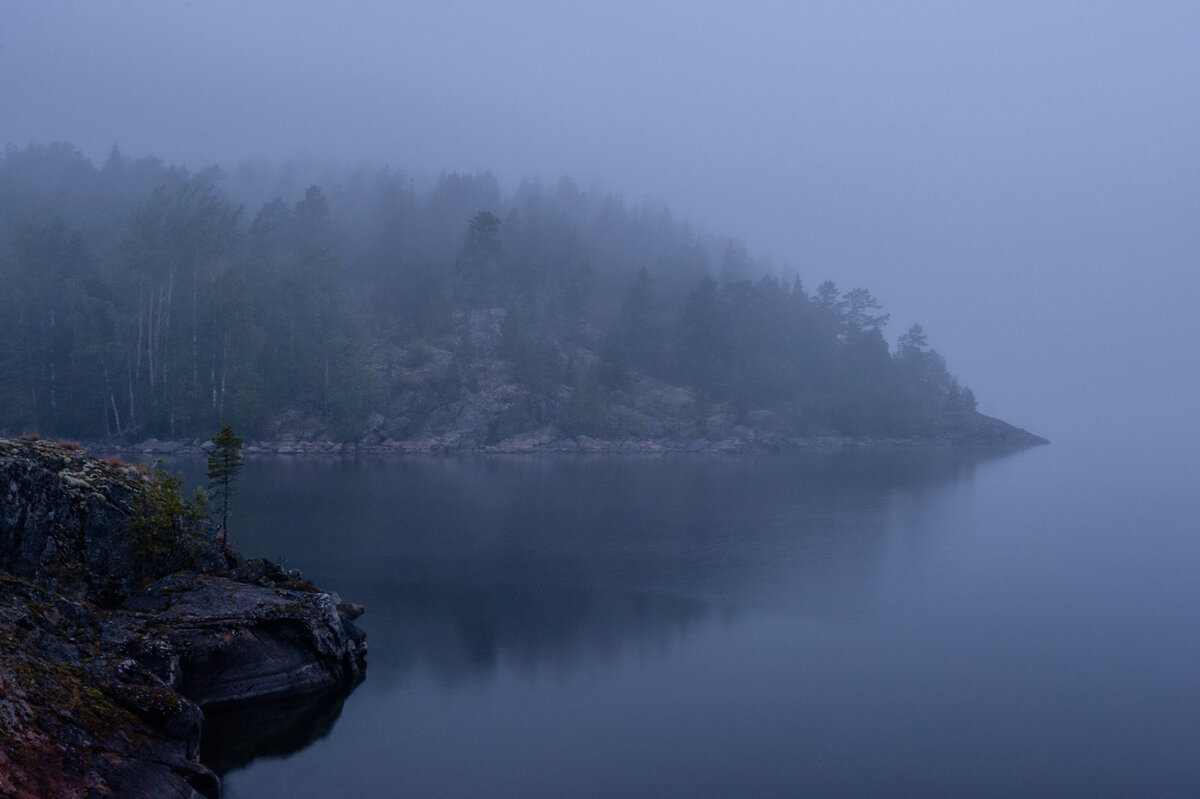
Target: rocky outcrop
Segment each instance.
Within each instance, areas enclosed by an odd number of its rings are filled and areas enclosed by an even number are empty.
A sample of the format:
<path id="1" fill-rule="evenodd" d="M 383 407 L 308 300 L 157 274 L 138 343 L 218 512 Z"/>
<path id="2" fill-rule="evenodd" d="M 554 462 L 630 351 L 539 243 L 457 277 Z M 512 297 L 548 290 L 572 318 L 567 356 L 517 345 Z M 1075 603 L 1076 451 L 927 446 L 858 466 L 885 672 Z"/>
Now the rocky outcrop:
<path id="1" fill-rule="evenodd" d="M 204 709 L 238 708 L 254 703 L 316 697 L 351 686 L 363 677 L 366 637 L 352 622 L 363 611 L 264 560 L 247 560 L 216 543 L 215 530 L 202 524 L 182 556 L 189 568 L 134 591 L 144 574 L 126 542 L 130 509 L 148 477 L 115 461 L 99 462 L 74 445 L 0 439 L 0 796 L 103 795 L 172 797 L 219 796 L 219 778 L 199 761 Z"/>
<path id="2" fill-rule="evenodd" d="M 136 588 L 137 570 L 126 546 L 127 522 L 137 493 L 144 485 L 144 476 L 114 459 L 105 462 L 87 456 L 82 449 L 46 441 L 0 440 L 0 569 L 53 587 L 61 593 L 105 605 L 114 605 Z"/>
<path id="3" fill-rule="evenodd" d="M 338 611 L 339 601 L 336 595 L 316 591 L 260 586 L 209 575 L 167 577 L 126 600 L 122 621 L 131 628 L 125 633 L 126 647 L 144 663 L 151 664 L 158 677 L 203 707 L 224 707 L 250 702 L 271 701 L 324 692 L 361 676 L 365 646 L 364 635 Z"/>
<path id="4" fill-rule="evenodd" d="M 109 614 L 85 603 L 70 600 L 0 571 L 0 749 L 0 795 L 23 799 L 36 797 L 106 795 L 187 798 L 219 796 L 219 779 L 198 760 L 203 713 L 197 704 L 180 695 L 145 666 L 105 641 L 112 629 Z"/>

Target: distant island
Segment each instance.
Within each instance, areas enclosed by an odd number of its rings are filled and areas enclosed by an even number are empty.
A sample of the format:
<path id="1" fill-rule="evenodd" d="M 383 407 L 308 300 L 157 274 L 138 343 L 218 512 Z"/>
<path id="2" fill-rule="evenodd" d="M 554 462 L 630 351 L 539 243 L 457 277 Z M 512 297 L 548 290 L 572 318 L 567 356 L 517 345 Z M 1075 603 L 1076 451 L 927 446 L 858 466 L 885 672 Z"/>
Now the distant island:
<path id="1" fill-rule="evenodd" d="M 918 324 L 888 342 L 883 332 L 889 318 L 869 291 L 773 273 L 735 240 L 698 233 L 662 207 L 631 206 L 604 190 L 584 191 L 567 178 L 549 186 L 527 181 L 505 196 L 492 175 L 450 173 L 419 189 L 411 178 L 389 168 L 328 172 L 312 183 L 294 167 L 185 170 L 152 157 L 128 158 L 116 148 L 99 168 L 68 144 L 9 147 L 0 159 L 0 432 L 64 435 L 116 448 L 184 450 L 222 424 L 232 424 L 264 452 L 584 451 L 617 452 L 777 450 L 799 447 L 920 443 L 1044 444 L 1044 439 L 978 413 L 975 394 L 953 376 Z"/>

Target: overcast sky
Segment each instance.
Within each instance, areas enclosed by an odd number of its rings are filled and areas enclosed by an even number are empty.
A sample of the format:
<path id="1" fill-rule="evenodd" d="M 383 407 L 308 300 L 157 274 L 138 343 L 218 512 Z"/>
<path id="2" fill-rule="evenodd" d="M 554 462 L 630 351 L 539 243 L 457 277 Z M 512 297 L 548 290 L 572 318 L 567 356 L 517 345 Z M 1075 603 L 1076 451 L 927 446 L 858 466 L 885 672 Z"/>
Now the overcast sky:
<path id="1" fill-rule="evenodd" d="M 100 162 L 115 141 L 129 155 L 152 154 L 191 166 L 306 157 L 351 164 L 365 160 L 431 176 L 444 169 L 491 170 L 510 191 L 521 177 L 598 179 L 630 201 L 659 200 L 708 231 L 741 237 L 752 251 L 795 269 L 810 287 L 828 276 L 845 288 L 864 285 L 892 312 L 891 339 L 916 320 L 989 412 L 1054 438 L 1078 437 L 1100 424 L 1137 424 L 1146 435 L 1196 437 L 1200 360 L 1200 2 L 931 2 L 522 2 L 217 2 L 0 0 L 0 143 L 69 141 Z"/>

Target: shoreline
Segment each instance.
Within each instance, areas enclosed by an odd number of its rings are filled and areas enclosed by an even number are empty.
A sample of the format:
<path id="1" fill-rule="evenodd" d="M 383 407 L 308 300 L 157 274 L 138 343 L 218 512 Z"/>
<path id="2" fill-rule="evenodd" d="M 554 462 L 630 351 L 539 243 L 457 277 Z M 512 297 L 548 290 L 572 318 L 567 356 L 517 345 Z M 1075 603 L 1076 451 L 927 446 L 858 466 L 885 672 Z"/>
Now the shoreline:
<path id="1" fill-rule="evenodd" d="M 754 454 L 855 449 L 908 449 L 926 447 L 1025 447 L 1049 444 L 1048 440 L 1019 429 L 1019 435 L 990 438 L 912 438 L 825 436 L 762 439 L 738 438 L 684 442 L 630 439 L 622 440 L 601 440 L 582 436 L 571 438 L 520 437 L 490 445 L 481 445 L 461 441 L 452 436 L 400 441 L 387 440 L 376 443 L 335 442 L 330 440 L 249 440 L 241 452 L 248 458 L 279 456 L 327 457 L 457 455 L 576 454 L 623 455 L 696 454 L 705 455 Z M 211 448 L 211 443 L 200 439 L 166 440 L 149 439 L 135 444 L 119 444 L 99 442 L 80 442 L 88 451 L 100 454 L 174 456 L 204 456 Z"/>

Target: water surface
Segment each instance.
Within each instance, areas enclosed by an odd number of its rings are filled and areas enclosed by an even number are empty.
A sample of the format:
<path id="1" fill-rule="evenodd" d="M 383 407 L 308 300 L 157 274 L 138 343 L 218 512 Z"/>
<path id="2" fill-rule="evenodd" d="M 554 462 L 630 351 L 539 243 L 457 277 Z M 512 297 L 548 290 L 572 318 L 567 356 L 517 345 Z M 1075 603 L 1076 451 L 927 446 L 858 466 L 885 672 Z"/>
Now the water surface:
<path id="1" fill-rule="evenodd" d="M 1051 446 L 1007 454 L 940 449 L 737 457 L 467 457 L 378 460 L 252 460 L 243 477 L 230 537 L 243 551 L 272 557 L 367 608 L 368 678 L 345 700 L 301 710 L 291 724 L 264 710 L 261 728 L 288 730 L 261 745 L 234 739 L 223 762 L 228 797 L 418 796 L 422 797 L 903 796 L 1062 796 L 1195 795 L 1200 792 L 1200 691 L 1195 470 Z"/>

